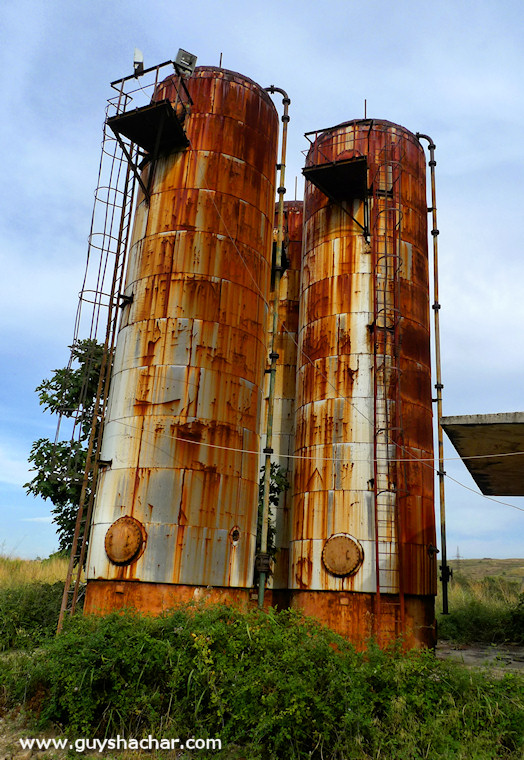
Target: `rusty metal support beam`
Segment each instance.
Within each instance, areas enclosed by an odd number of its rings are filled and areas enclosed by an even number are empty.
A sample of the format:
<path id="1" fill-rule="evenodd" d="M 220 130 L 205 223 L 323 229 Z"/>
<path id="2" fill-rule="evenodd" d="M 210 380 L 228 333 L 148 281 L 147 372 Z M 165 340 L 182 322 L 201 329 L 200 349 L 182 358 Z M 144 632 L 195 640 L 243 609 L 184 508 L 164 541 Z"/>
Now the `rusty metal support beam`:
<path id="1" fill-rule="evenodd" d="M 147 203 L 149 203 L 150 197 L 149 189 L 144 183 L 138 170 L 138 168 L 134 160 L 133 161 L 132 153 L 130 153 L 125 144 L 122 140 L 118 133 L 114 132 L 116 138 L 122 151 L 124 154 L 144 194 Z"/>

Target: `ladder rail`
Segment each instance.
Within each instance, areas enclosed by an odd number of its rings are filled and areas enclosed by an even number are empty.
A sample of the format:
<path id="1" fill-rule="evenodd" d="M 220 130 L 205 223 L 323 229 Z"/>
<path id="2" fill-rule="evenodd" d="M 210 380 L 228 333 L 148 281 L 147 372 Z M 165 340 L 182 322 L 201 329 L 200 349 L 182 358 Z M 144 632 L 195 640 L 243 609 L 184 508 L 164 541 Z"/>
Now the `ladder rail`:
<path id="1" fill-rule="evenodd" d="M 89 258 L 96 234 L 102 235 L 98 265 L 98 283 L 102 270 L 104 282 L 111 255 L 113 258 L 110 294 L 95 291 L 94 303 L 100 305 L 105 294 L 108 298 L 104 348 L 96 393 L 81 490 L 69 563 L 56 633 L 61 631 L 66 613 L 73 616 L 80 594 L 81 575 L 85 560 L 91 519 L 100 464 L 100 456 L 103 428 L 109 390 L 112 360 L 118 327 L 118 304 L 123 281 L 132 220 L 132 213 L 135 190 L 135 179 L 129 163 L 115 148 L 114 154 L 106 153 L 112 157 L 109 172 L 108 196 L 113 193 L 116 202 L 112 203 L 100 199 L 95 192 L 95 203 L 105 203 L 104 232 L 98 233 L 91 228 Z M 95 307 L 91 319 L 91 330 L 97 331 L 100 320 L 100 310 Z M 120 168 L 115 172 L 115 162 L 126 167 L 123 188 L 119 190 Z M 107 140 L 114 140 L 105 127 L 102 149 L 104 155 Z M 123 200 L 120 207 L 117 201 L 119 197 Z M 97 215 L 93 213 L 93 227 Z"/>
<path id="2" fill-rule="evenodd" d="M 89 408 L 91 422 L 88 436 L 85 426 L 78 438 L 78 444 L 88 440 L 80 493 L 71 553 L 58 623 L 57 633 L 61 630 L 66 613 L 73 614 L 80 595 L 81 575 L 86 556 L 88 537 L 101 461 L 102 435 L 109 391 L 112 364 L 119 321 L 119 303 L 122 293 L 130 235 L 134 216 L 134 201 L 137 182 L 141 182 L 139 160 L 148 154 L 148 149 L 134 144 L 132 139 L 113 132 L 109 119 L 124 114 L 132 104 L 137 106 L 145 99 L 149 104 L 162 95 L 162 88 L 171 88 L 175 95 L 171 105 L 175 111 L 180 107 L 185 115 L 190 111 L 192 100 L 183 76 L 175 61 L 167 61 L 110 83 L 117 94 L 110 98 L 107 104 L 97 185 L 89 235 L 86 267 L 75 321 L 73 346 L 78 340 L 78 336 L 86 329 L 95 346 L 101 332 L 104 337 L 102 359 L 94 402 Z M 76 432 L 85 420 L 86 405 L 80 404 L 81 410 L 74 420 L 72 442 Z M 173 67 L 174 74 L 160 83 L 160 71 L 166 67 Z M 155 150 L 150 158 L 150 175 L 156 162 L 159 136 L 157 137 Z M 58 444 L 61 419 L 60 414 L 55 441 Z M 87 380 L 82 390 L 87 399 Z M 70 369 L 74 356 L 72 352 L 68 367 Z"/>

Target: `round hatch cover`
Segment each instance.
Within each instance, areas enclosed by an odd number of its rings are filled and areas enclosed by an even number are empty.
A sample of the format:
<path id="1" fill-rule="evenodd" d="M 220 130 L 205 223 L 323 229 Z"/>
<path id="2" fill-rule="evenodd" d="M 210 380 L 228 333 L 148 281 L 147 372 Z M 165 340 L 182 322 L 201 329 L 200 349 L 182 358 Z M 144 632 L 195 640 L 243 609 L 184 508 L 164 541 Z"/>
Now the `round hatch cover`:
<path id="1" fill-rule="evenodd" d="M 124 516 L 115 521 L 108 530 L 105 537 L 105 550 L 107 555 L 111 562 L 117 565 L 123 565 L 128 564 L 137 559 L 142 549 L 145 538 L 145 531 L 141 523 L 134 518 L 129 516 Z"/>
<path id="2" fill-rule="evenodd" d="M 322 561 L 327 571 L 336 576 L 345 576 L 350 575 L 356 572 L 362 564 L 364 556 L 363 550 L 359 542 L 348 534 L 343 533 L 339 533 L 331 536 L 325 543 L 322 554 Z"/>

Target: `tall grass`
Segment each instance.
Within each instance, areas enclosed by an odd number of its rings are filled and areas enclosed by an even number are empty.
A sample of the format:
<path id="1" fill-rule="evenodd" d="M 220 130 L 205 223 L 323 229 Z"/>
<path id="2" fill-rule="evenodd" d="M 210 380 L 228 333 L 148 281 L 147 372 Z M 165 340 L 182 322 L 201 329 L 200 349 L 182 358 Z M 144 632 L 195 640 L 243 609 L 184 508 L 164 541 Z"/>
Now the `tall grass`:
<path id="1" fill-rule="evenodd" d="M 0 556 L 0 652 L 12 649 L 30 649 L 41 644 L 48 638 L 55 634 L 68 564 L 67 557 L 54 555 L 44 560 L 29 560 Z"/>
<path id="2" fill-rule="evenodd" d="M 0 567 L 10 569 L 9 583 L 0 584 L 0 650 L 18 650 L 0 658 L 0 712 L 22 705 L 40 726 L 91 736 L 130 735 L 220 737 L 228 749 L 212 758 L 354 760 L 421 760 L 521 758 L 524 745 L 524 677 L 511 673 L 498 680 L 483 673 L 471 673 L 457 664 L 438 662 L 430 652 L 382 652 L 372 646 L 366 654 L 358 654 L 344 639 L 293 612 L 242 613 L 234 609 L 188 607 L 155 619 L 120 613 L 103 618 L 74 617 L 58 640 L 54 636 L 67 560 L 32 562 L 2 558 Z M 441 636 L 461 641 L 517 640 L 524 635 L 524 599 L 514 585 L 502 578 L 467 583 L 457 575 L 450 588 L 451 615 L 440 618 Z M 202 751 L 194 757 L 208 760 Z"/>
<path id="3" fill-rule="evenodd" d="M 68 565 L 68 558 L 63 556 L 54 555 L 47 559 L 43 560 L 38 559 L 30 560 L 9 557 L 0 555 L 0 588 L 11 588 L 33 583 L 42 583 L 51 584 L 61 581 L 65 581 Z"/>
<path id="4" fill-rule="evenodd" d="M 439 630 L 439 637 L 462 643 L 480 642 L 485 643 L 498 643 L 507 642 L 524 644 L 524 594 L 520 594 L 520 583 L 500 577 L 487 577 L 481 580 L 470 580 L 457 573 L 449 585 L 449 615 L 438 614 Z M 441 593 L 440 588 L 437 600 L 437 611 L 442 609 Z"/>

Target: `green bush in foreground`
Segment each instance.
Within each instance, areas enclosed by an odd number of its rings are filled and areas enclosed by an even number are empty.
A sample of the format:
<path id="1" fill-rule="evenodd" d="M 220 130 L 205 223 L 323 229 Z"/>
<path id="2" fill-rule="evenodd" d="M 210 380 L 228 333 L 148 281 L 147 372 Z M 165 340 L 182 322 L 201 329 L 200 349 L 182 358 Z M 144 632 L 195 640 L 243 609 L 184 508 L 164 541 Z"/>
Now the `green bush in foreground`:
<path id="1" fill-rule="evenodd" d="M 0 589 L 0 651 L 5 651 L 9 649 L 23 649 L 38 646 L 47 638 L 55 634 L 60 609 L 64 586 L 63 582 L 57 582 L 52 584 L 37 582 Z"/>
<path id="2" fill-rule="evenodd" d="M 43 726 L 53 723 L 72 736 L 142 736 L 220 738 L 228 751 L 217 756 L 238 757 L 258 758 L 348 760 L 353 758 L 444 759 L 520 758 L 524 739 L 524 678 L 511 674 L 494 681 L 453 664 L 438 662 L 430 652 L 383 652 L 372 646 L 366 654 L 358 654 L 343 638 L 292 612 L 242 612 L 221 606 L 210 608 L 187 607 L 160 618 L 142 618 L 130 614 L 74 619 L 58 639 L 50 640 L 30 657 L 22 655 L 0 660 L 0 685 L 5 709 L 25 701 Z"/>

